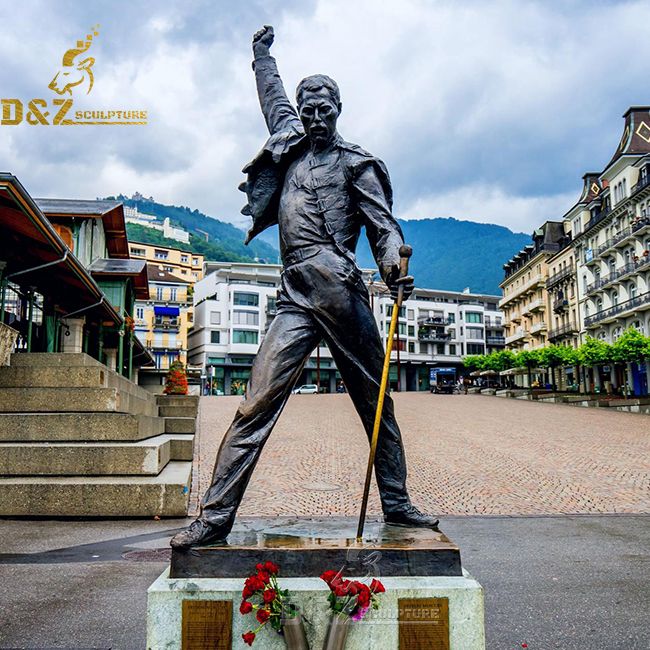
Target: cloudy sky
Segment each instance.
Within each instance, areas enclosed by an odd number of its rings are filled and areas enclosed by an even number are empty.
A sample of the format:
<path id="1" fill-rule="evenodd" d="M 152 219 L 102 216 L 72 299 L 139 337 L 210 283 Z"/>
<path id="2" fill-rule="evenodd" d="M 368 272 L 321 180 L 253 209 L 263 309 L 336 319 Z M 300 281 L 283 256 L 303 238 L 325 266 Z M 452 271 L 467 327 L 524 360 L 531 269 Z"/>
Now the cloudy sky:
<path id="1" fill-rule="evenodd" d="M 65 52 L 95 24 L 101 24 L 90 54 L 95 58 L 95 86 L 89 95 L 75 95 L 75 108 L 147 109 L 151 123 L 145 127 L 88 127 L 0 126 L 0 169 L 15 173 L 33 196 L 89 198 L 138 191 L 162 202 L 189 206 L 243 226 L 240 170 L 266 140 L 251 68 L 250 35 L 263 24 L 273 24 L 277 35 L 273 50 L 290 97 L 301 77 L 323 71 L 340 84 L 344 108 L 338 125 L 344 138 L 361 145 L 386 161 L 395 187 L 395 214 L 403 219 L 446 216 L 505 225 L 516 231 L 530 231 L 543 220 L 560 218 L 579 195 L 583 172 L 603 169 L 622 134 L 622 114 L 629 105 L 650 104 L 649 43 L 650 3 L 643 1 L 513 1 L 371 0 L 149 1 L 1 0 L 0 97 L 54 99 L 47 87 Z"/>

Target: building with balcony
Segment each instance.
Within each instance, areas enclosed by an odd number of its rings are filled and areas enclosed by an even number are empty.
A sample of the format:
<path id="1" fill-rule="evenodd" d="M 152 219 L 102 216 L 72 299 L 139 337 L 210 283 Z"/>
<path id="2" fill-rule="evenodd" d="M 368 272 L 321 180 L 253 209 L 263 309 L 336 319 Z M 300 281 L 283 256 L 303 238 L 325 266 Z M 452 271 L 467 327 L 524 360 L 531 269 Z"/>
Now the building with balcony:
<path id="1" fill-rule="evenodd" d="M 188 332 L 193 322 L 193 312 L 192 291 L 193 283 L 167 271 L 162 264 L 146 263 L 149 288 L 148 297 L 135 303 L 135 333 L 150 352 L 154 360 L 154 365 L 141 370 L 140 383 L 155 392 L 160 392 L 164 386 L 167 372 L 172 362 L 179 360 L 187 365 L 187 350 Z"/>
<path id="2" fill-rule="evenodd" d="M 204 368 L 205 381 L 221 393 L 234 394 L 243 392 L 253 362 L 266 331 L 276 312 L 276 300 L 282 267 L 278 265 L 205 262 L 205 278 L 196 284 L 194 296 L 195 322 L 189 338 L 189 361 Z M 391 388 L 403 390 L 428 390 L 431 368 L 445 368 L 455 376 L 462 374 L 462 357 L 469 354 L 480 354 L 504 348 L 505 344 L 502 316 L 497 307 L 498 297 L 460 292 L 438 291 L 418 288 L 401 308 L 390 373 Z M 329 350 L 324 342 L 308 359 L 299 383 L 318 383 L 325 390 L 334 392 L 341 379 Z M 362 272 L 368 285 L 371 305 L 380 332 L 385 343 L 393 307 L 388 289 L 383 283 L 371 281 L 376 272 L 367 270 Z"/>
<path id="3" fill-rule="evenodd" d="M 203 270 L 204 256 L 184 249 L 174 248 L 138 242 L 130 240 L 129 245 L 130 256 L 134 259 L 142 259 L 149 263 L 161 266 L 164 271 L 176 275 L 192 284 L 203 278 Z"/>
<path id="4" fill-rule="evenodd" d="M 562 222 L 548 221 L 532 234 L 532 244 L 527 246 L 504 265 L 505 278 L 501 284 L 503 296 L 499 302 L 499 308 L 503 311 L 505 328 L 505 343 L 508 349 L 516 350 L 543 347 L 546 343 L 549 331 L 555 323 L 553 307 L 549 302 L 549 293 L 547 289 L 547 281 L 549 277 L 549 261 L 559 259 L 566 261 L 561 254 L 570 244 L 570 236 L 566 234 Z M 553 291 L 553 296 L 556 301 L 561 292 Z M 558 262 L 554 261 L 552 268 L 558 268 Z"/>

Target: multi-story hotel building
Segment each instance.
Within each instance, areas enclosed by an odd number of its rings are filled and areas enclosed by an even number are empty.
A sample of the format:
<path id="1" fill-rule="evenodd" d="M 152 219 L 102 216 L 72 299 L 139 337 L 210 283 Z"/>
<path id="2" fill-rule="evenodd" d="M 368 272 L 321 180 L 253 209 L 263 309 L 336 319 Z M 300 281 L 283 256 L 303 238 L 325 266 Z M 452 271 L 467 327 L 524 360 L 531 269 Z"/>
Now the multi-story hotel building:
<path id="1" fill-rule="evenodd" d="M 501 285 L 503 296 L 499 303 L 499 308 L 504 312 L 505 326 L 505 337 L 507 348 L 514 350 L 539 348 L 546 344 L 549 327 L 554 328 L 555 321 L 551 320 L 552 310 L 557 305 L 549 303 L 549 294 L 547 290 L 547 281 L 549 277 L 549 260 L 555 260 L 552 268 L 558 268 L 557 256 L 568 244 L 570 238 L 565 233 L 563 222 L 546 221 L 532 236 L 533 243 L 527 246 L 504 265 L 505 278 Z"/>
<path id="2" fill-rule="evenodd" d="M 589 193 L 585 187 L 582 199 L 566 216 L 573 230 L 575 257 L 577 264 L 577 279 L 583 335 L 589 335 L 610 342 L 615 341 L 625 329 L 632 326 L 644 333 L 650 332 L 650 107 L 631 107 L 624 115 L 624 132 L 615 154 L 597 178 L 590 178 Z M 631 364 L 628 377 L 612 377 L 613 383 L 620 385 L 626 380 L 636 392 L 647 392 L 647 374 L 645 368 L 637 364 Z"/>
<path id="3" fill-rule="evenodd" d="M 205 379 L 220 392 L 227 394 L 243 392 L 255 356 L 266 331 L 276 312 L 276 300 L 282 267 L 277 265 L 206 262 L 205 278 L 196 284 L 194 296 L 195 322 L 189 338 L 189 362 L 204 368 Z M 479 354 L 503 348 L 505 341 L 497 296 L 417 289 L 400 310 L 398 336 L 392 356 L 391 386 L 403 390 L 429 390 L 430 369 L 444 369 L 447 375 L 455 377 L 462 373 L 462 357 L 468 354 Z M 310 357 L 298 383 L 319 383 L 326 391 L 333 392 L 341 381 L 330 352 L 324 342 Z M 372 308 L 385 344 L 392 311 L 392 300 L 384 284 L 371 281 L 373 271 L 363 271 L 368 284 Z"/>

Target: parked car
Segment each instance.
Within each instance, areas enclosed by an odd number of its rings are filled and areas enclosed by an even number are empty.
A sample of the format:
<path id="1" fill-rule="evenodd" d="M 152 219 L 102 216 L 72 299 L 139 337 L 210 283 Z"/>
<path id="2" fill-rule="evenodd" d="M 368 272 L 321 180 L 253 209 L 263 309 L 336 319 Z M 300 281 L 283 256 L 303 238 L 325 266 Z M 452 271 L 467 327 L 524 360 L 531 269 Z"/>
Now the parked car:
<path id="1" fill-rule="evenodd" d="M 306 384 L 294 389 L 292 392 L 294 394 L 318 394 L 318 388 L 316 384 Z"/>

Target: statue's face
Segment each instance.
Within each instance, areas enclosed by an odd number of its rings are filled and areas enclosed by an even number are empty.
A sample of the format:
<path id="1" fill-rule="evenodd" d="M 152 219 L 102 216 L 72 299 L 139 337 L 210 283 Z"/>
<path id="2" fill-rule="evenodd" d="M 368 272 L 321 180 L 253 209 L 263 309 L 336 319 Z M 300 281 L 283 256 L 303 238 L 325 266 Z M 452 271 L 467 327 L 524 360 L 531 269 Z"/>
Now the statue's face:
<path id="1" fill-rule="evenodd" d="M 336 123 L 342 106 L 335 103 L 327 89 L 323 88 L 315 91 L 304 91 L 299 109 L 300 118 L 303 124 L 306 133 L 310 140 L 317 148 L 327 145 L 336 132 Z"/>

